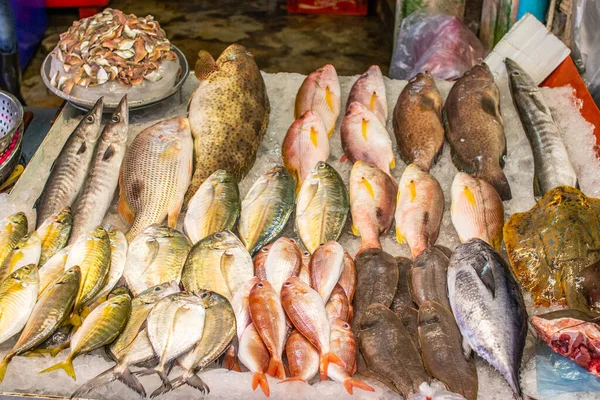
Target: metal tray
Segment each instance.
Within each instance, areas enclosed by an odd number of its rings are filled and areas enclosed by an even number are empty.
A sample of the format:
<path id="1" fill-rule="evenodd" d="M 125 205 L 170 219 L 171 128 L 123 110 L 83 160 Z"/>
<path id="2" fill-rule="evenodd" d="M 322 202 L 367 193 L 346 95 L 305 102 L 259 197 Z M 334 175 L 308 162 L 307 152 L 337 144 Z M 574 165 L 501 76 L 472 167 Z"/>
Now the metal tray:
<path id="1" fill-rule="evenodd" d="M 176 46 L 172 45 L 170 49 L 177 54 L 181 69 L 173 87 L 168 91 L 157 96 L 136 101 L 129 101 L 129 110 L 144 108 L 157 103 L 171 96 L 177 92 L 185 81 L 189 72 L 189 66 L 185 56 Z M 69 95 L 58 89 L 50 84 L 50 78 L 51 54 L 47 54 L 40 71 L 43 81 L 49 90 L 54 94 L 70 103 L 76 108 L 87 111 L 93 107 L 97 99 L 83 99 Z M 117 106 L 119 102 L 110 102 L 104 101 L 104 112 L 113 111 Z"/>

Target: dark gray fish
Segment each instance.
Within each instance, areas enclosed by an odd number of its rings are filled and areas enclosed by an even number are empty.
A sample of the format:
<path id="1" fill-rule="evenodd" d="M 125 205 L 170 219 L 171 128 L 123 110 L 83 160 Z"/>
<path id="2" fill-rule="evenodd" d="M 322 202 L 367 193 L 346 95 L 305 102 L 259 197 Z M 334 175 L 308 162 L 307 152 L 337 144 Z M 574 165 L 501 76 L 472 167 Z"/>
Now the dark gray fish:
<path id="1" fill-rule="evenodd" d="M 441 304 L 450 310 L 447 292 L 447 269 L 449 261 L 448 257 L 438 248 L 432 247 L 426 249 L 415 259 L 413 268 L 410 269 L 409 276 L 412 296 L 415 303 L 420 307 L 423 302 L 428 301 L 433 301 Z"/>
<path id="2" fill-rule="evenodd" d="M 402 257 L 396 257 L 399 272 L 399 276 L 396 294 L 391 304 L 390 308 L 402 322 L 412 339 L 414 344 L 419 348 L 418 335 L 418 313 L 416 304 L 413 302 L 410 290 L 409 272 L 414 263 L 410 259 Z"/>
<path id="3" fill-rule="evenodd" d="M 521 389 L 519 381 L 519 372 L 527 331 L 527 314 L 523 298 L 516 280 L 505 261 L 491 246 L 479 239 L 472 239 L 459 245 L 452 256 L 448 268 L 448 289 L 450 304 L 458 326 L 463 337 L 463 347 L 465 352 L 473 350 L 502 374 L 516 395 L 521 398 Z"/>

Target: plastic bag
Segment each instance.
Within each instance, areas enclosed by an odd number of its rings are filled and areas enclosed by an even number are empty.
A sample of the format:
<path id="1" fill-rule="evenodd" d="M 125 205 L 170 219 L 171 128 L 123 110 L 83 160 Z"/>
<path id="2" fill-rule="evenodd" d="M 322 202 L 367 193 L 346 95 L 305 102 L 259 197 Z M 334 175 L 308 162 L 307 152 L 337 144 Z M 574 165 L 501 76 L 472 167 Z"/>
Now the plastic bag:
<path id="1" fill-rule="evenodd" d="M 600 392 L 600 378 L 596 377 L 572 361 L 554 352 L 544 343 L 539 340 L 536 346 L 536 374 L 538 395 L 542 398 L 549 398 L 566 393 L 589 392 Z"/>
<path id="2" fill-rule="evenodd" d="M 390 68 L 390 78 L 408 80 L 420 72 L 430 71 L 434 77 L 449 80 L 455 80 L 459 78 L 474 65 L 482 61 L 484 54 L 483 46 L 477 37 L 456 17 L 425 10 L 419 10 L 404 19 L 398 34 Z"/>
<path id="3" fill-rule="evenodd" d="M 572 18 L 571 45 L 573 59 L 578 67 L 582 71 L 589 90 L 596 104 L 600 107 L 600 52 L 597 51 L 600 44 L 600 9 L 600 1 L 594 0 L 573 0 Z"/>

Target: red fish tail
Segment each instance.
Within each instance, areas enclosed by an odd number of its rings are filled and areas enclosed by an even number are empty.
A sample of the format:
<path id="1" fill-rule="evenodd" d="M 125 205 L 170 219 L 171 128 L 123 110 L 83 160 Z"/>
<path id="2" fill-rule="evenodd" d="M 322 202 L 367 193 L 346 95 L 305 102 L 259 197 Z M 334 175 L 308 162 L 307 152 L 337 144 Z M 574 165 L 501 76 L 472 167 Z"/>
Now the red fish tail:
<path id="1" fill-rule="evenodd" d="M 269 364 L 268 368 L 267 373 L 272 376 L 281 379 L 285 379 L 285 371 L 283 362 L 280 360 L 276 360 L 273 358 L 271 358 Z"/>
<path id="2" fill-rule="evenodd" d="M 347 378 L 343 383 L 344 386 L 348 393 L 352 395 L 353 393 L 353 388 L 355 387 L 361 389 L 365 391 L 375 392 L 375 389 L 366 383 L 354 378 Z"/>
<path id="3" fill-rule="evenodd" d="M 264 373 L 259 372 L 255 372 L 253 375 L 252 384 L 252 389 L 255 390 L 260 385 L 261 389 L 268 398 L 270 395 L 270 391 L 268 382 L 266 377 Z"/>
<path id="4" fill-rule="evenodd" d="M 338 356 L 331 352 L 321 355 L 320 362 L 320 374 L 321 380 L 326 380 L 328 376 L 327 375 L 327 371 L 329 363 L 333 363 L 345 368 L 345 364 Z"/>

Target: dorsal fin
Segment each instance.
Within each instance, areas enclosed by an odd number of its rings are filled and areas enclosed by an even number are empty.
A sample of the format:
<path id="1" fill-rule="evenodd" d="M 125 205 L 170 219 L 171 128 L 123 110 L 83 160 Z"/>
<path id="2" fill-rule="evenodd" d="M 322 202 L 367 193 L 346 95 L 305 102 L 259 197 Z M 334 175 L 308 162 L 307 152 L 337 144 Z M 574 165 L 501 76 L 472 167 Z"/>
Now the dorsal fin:
<path id="1" fill-rule="evenodd" d="M 218 68 L 214 59 L 207 51 L 201 50 L 198 54 L 198 59 L 196 62 L 194 69 L 195 76 L 200 80 L 205 80 L 209 77 L 211 73 L 217 70 Z"/>

